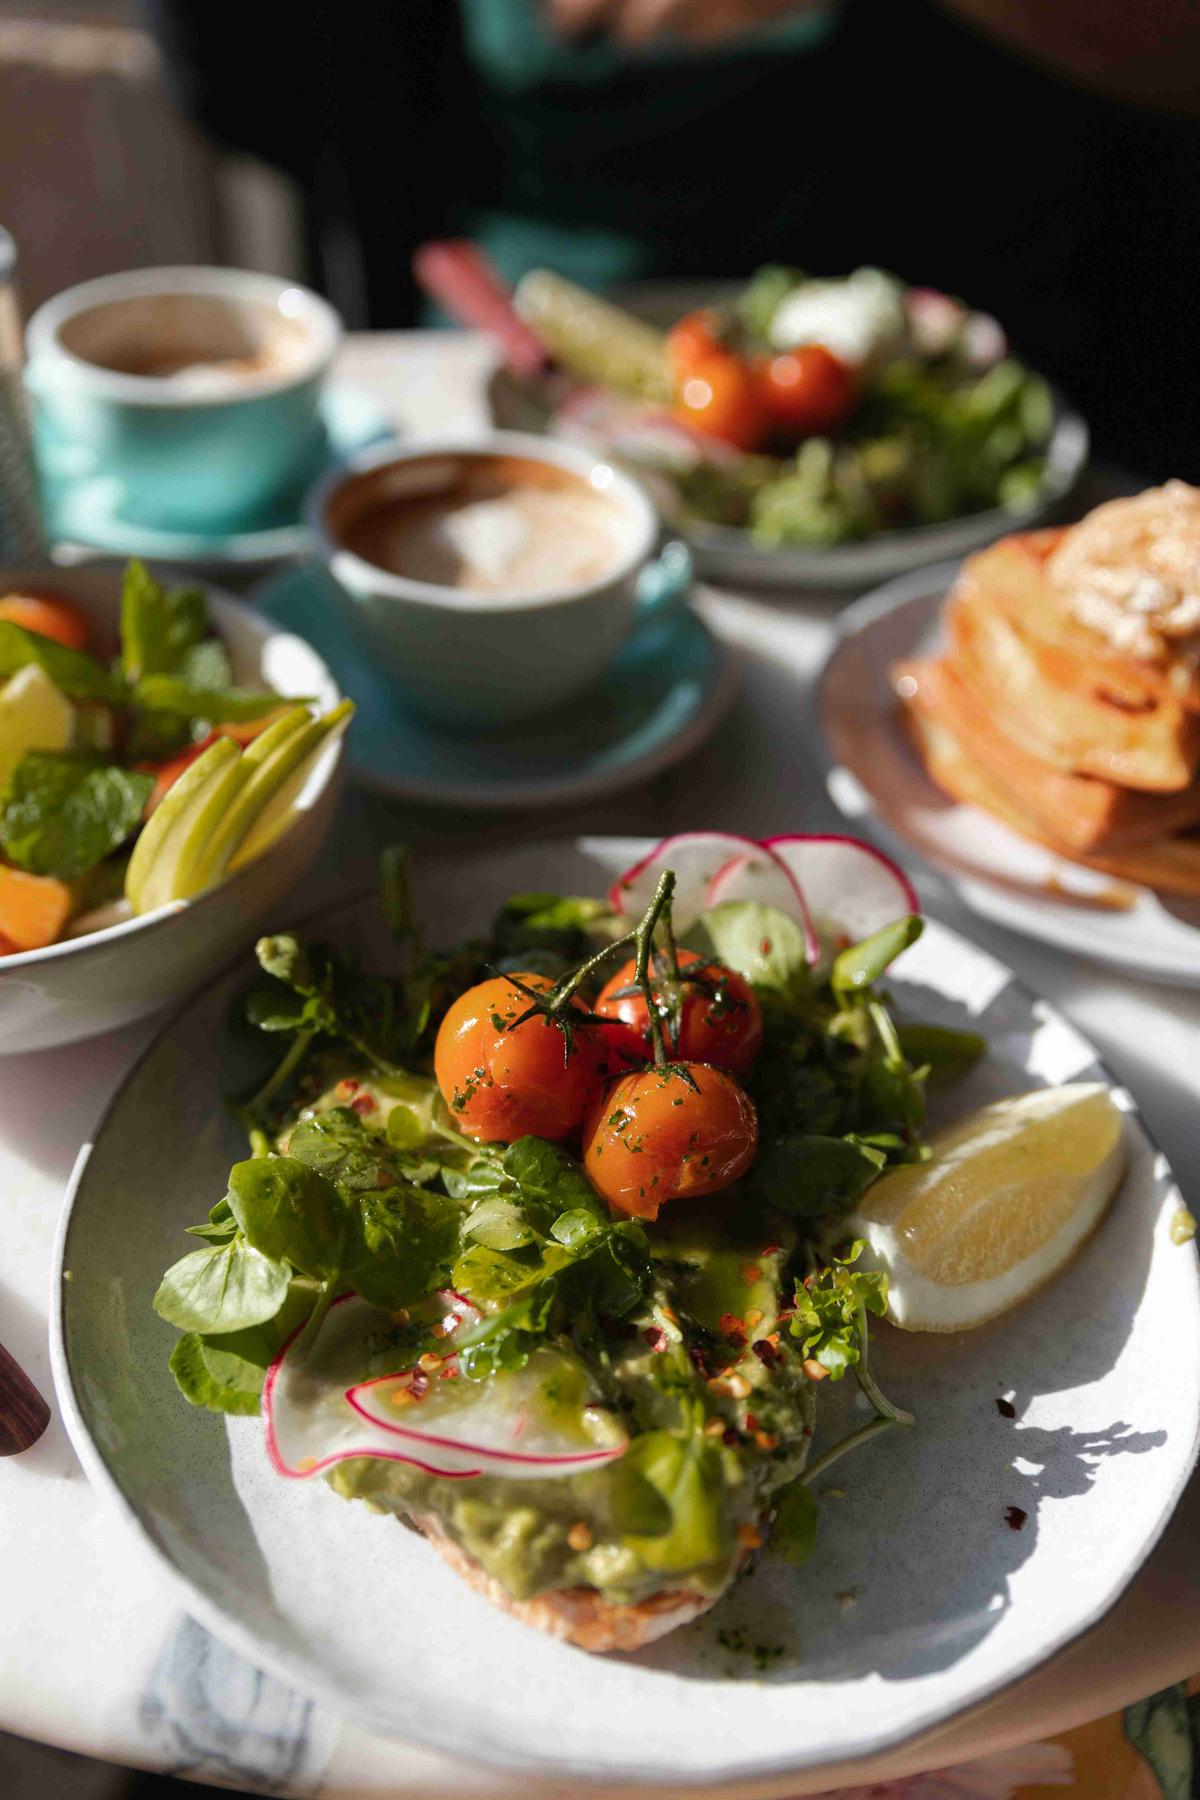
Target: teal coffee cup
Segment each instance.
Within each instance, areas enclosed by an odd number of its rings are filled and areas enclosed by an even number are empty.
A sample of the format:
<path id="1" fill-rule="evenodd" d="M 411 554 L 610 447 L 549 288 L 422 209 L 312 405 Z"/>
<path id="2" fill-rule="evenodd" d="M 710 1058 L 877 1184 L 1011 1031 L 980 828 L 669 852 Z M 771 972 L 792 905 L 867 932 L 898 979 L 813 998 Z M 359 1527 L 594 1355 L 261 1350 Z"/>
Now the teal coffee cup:
<path id="1" fill-rule="evenodd" d="M 255 273 L 202 267 L 141 270 L 100 278 L 69 289 L 39 308 L 27 324 L 27 382 L 33 402 L 35 440 L 42 476 L 51 481 L 103 482 L 110 508 L 128 521 L 169 530 L 238 529 L 256 520 L 310 472 L 323 429 L 318 410 L 321 388 L 342 336 L 338 314 L 313 292 L 286 281 Z"/>

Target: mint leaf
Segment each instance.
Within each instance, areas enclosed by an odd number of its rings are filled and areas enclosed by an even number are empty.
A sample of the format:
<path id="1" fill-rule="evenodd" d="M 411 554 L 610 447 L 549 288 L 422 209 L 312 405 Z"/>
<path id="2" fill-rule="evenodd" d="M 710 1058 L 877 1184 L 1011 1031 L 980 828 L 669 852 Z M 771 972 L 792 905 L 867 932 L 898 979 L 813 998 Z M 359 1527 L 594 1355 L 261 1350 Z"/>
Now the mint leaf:
<path id="1" fill-rule="evenodd" d="M 0 842 L 9 861 L 30 873 L 68 879 L 79 877 L 104 860 L 137 830 L 153 785 L 153 777 L 99 762 L 93 754 L 37 752 L 26 754 L 14 773 L 0 817 Z"/>
<path id="2" fill-rule="evenodd" d="M 9 620 L 0 620 L 0 684 L 29 664 L 39 665 L 69 699 L 119 705 L 127 698 L 126 684 L 95 659 L 83 652 L 69 648 L 39 634 L 28 631 Z"/>
<path id="3" fill-rule="evenodd" d="M 204 593 L 198 586 L 165 590 L 140 560 L 133 559 L 126 566 L 121 609 L 121 665 L 127 680 L 133 684 L 149 676 L 180 671 L 191 651 L 208 635 L 209 621 Z"/>

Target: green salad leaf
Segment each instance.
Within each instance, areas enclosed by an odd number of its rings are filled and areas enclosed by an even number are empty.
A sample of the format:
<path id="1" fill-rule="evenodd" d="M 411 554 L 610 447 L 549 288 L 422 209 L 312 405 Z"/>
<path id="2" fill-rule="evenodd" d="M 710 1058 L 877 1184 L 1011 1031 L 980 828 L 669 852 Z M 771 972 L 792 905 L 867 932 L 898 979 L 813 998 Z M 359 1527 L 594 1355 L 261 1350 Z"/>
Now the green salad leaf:
<path id="1" fill-rule="evenodd" d="M 780 1212 L 798 1219 L 816 1219 L 850 1209 L 877 1176 L 886 1158 L 882 1152 L 849 1136 L 794 1135 L 770 1139 L 763 1147 L 755 1161 L 750 1182 L 755 1191 Z"/>
<path id="2" fill-rule="evenodd" d="M 189 1253 L 168 1270 L 152 1302 L 158 1315 L 182 1331 L 223 1334 L 262 1324 L 275 1317 L 286 1298 L 292 1273 L 282 1260 L 262 1251 L 238 1231 L 226 1240 Z"/>
<path id="3" fill-rule="evenodd" d="M 0 845 L 9 861 L 31 873 L 73 879 L 88 872 L 129 839 L 138 828 L 153 785 L 153 777 L 107 763 L 92 752 L 28 752 L 16 768 L 0 813 Z"/>
<path id="4" fill-rule="evenodd" d="M 207 603 L 202 589 L 194 586 L 165 589 L 139 559 L 133 559 L 126 565 L 121 606 L 121 666 L 126 679 L 131 685 L 158 674 L 176 674 L 185 667 L 190 653 L 209 635 Z"/>
<path id="5" fill-rule="evenodd" d="M 128 692 L 125 682 L 88 654 L 62 645 L 51 639 L 27 630 L 8 620 L 0 620 L 0 684 L 29 664 L 37 664 L 68 699 L 118 705 L 125 701 Z"/>

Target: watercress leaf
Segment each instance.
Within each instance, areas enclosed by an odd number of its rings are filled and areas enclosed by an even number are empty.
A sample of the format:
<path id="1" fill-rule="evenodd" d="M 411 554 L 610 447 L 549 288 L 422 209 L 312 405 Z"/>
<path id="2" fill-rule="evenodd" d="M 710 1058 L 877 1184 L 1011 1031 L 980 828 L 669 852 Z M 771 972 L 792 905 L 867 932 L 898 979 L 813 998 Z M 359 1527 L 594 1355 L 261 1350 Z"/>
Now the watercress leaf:
<path id="1" fill-rule="evenodd" d="M 454 1288 L 466 1293 L 474 1300 L 484 1304 L 504 1301 L 534 1283 L 538 1277 L 538 1265 L 476 1243 L 466 1250 L 454 1264 L 451 1279 Z"/>
<path id="2" fill-rule="evenodd" d="M 523 1207 L 544 1233 L 548 1232 L 555 1218 L 563 1212 L 575 1209 L 589 1213 L 599 1221 L 606 1222 L 607 1216 L 603 1203 L 580 1166 L 565 1150 L 540 1138 L 527 1136 L 514 1141 L 503 1154 L 504 1173 L 517 1185 Z"/>
<path id="3" fill-rule="evenodd" d="M 473 1159 L 466 1168 L 460 1168 L 448 1162 L 444 1163 L 441 1170 L 442 1180 L 448 1195 L 457 1202 L 467 1203 L 489 1194 L 495 1194 L 506 1180 L 502 1164 L 492 1157 L 482 1156 Z"/>
<path id="4" fill-rule="evenodd" d="M 267 1257 L 290 1264 L 319 1282 L 337 1281 L 355 1252 L 358 1220 L 334 1183 L 322 1173 L 289 1156 L 252 1158 L 235 1165 L 229 1177 L 229 1201 L 235 1217 L 249 1242 Z"/>
<path id="5" fill-rule="evenodd" d="M 569 1249 L 577 1249 L 585 1242 L 596 1235 L 601 1226 L 594 1212 L 583 1208 L 573 1208 L 561 1213 L 551 1226 L 551 1237 Z"/>
<path id="6" fill-rule="evenodd" d="M 503 1309 L 483 1319 L 457 1338 L 460 1372 L 469 1379 L 481 1379 L 502 1369 L 517 1369 L 523 1367 L 530 1353 L 546 1330 L 556 1293 L 556 1284 L 552 1277 L 535 1283 Z M 471 1255 L 491 1255 L 484 1251 L 473 1251 Z"/>
<path id="7" fill-rule="evenodd" d="M 389 1144 L 399 1151 L 413 1151 L 424 1142 L 426 1135 L 425 1124 L 419 1115 L 411 1106 L 401 1103 L 391 1108 L 386 1117 L 385 1134 Z"/>
<path id="8" fill-rule="evenodd" d="M 811 1219 L 849 1209 L 878 1175 L 883 1158 L 849 1138 L 799 1134 L 770 1140 L 761 1150 L 748 1177 L 750 1185 L 770 1204 L 791 1217 Z"/>
<path id="9" fill-rule="evenodd" d="M 298 1120 L 287 1140 L 288 1155 L 325 1175 L 345 1190 L 376 1190 L 394 1185 L 398 1178 L 399 1171 L 395 1153 L 382 1135 L 367 1128 L 358 1114 L 348 1107 L 339 1106 Z"/>
<path id="10" fill-rule="evenodd" d="M 164 714 L 187 720 L 201 720 L 210 725 L 225 723 L 247 723 L 281 707 L 284 698 L 273 690 L 230 686 L 215 688 L 194 685 L 180 675 L 158 673 L 143 676 L 134 687 L 133 702 L 137 708 L 154 715 Z"/>
<path id="11" fill-rule="evenodd" d="M 188 652 L 206 636 L 209 626 L 204 590 L 197 587 L 182 587 L 167 591 L 150 573 L 142 561 L 133 558 L 126 566 L 121 605 L 121 657 L 123 672 L 131 683 L 144 677 L 178 670 Z"/>
<path id="12" fill-rule="evenodd" d="M 0 684 L 29 664 L 37 664 L 68 698 L 79 701 L 97 701 L 112 705 L 123 704 L 128 695 L 126 685 L 119 675 L 113 674 L 100 662 L 83 652 L 69 648 L 4 619 L 0 624 Z"/>
<path id="13" fill-rule="evenodd" d="M 842 950 L 833 963 L 830 979 L 833 992 L 844 1004 L 856 994 L 874 985 L 898 955 L 921 937 L 925 921 L 917 914 L 901 916 L 865 939 Z"/>
<path id="14" fill-rule="evenodd" d="M 533 1242 L 535 1234 L 527 1222 L 519 1206 L 509 1199 L 498 1196 L 486 1197 L 476 1205 L 462 1225 L 462 1235 L 490 1249 L 504 1251 L 521 1248 Z"/>
<path id="15" fill-rule="evenodd" d="M 348 1262 L 344 1276 L 364 1299 L 387 1310 L 412 1304 L 445 1282 L 458 1241 L 458 1214 L 437 1196 L 405 1183 L 389 1190 L 357 1195 L 360 1241 L 354 1259 Z"/>
<path id="16" fill-rule="evenodd" d="M 950 1081 L 964 1075 L 986 1052 L 986 1039 L 973 1032 L 927 1025 L 898 1025 L 898 1035 L 903 1055 L 910 1065 L 928 1069 L 932 1079 Z"/>
<path id="17" fill-rule="evenodd" d="M 811 1489 L 802 1480 L 796 1480 L 784 1488 L 776 1498 L 771 1540 L 773 1548 L 787 1562 L 798 1565 L 808 1562 L 815 1550 L 818 1522 L 818 1502 Z"/>
<path id="18" fill-rule="evenodd" d="M 204 1339 L 196 1333 L 187 1333 L 178 1339 L 170 1356 L 169 1365 L 178 1387 L 190 1404 L 213 1411 L 239 1416 L 251 1416 L 259 1413 L 262 1373 L 257 1371 L 257 1385 L 224 1380 L 209 1368 Z"/>
<path id="19" fill-rule="evenodd" d="M 250 1024 L 261 1030 L 287 1032 L 333 1028 L 332 1010 L 316 995 L 305 996 L 278 984 L 262 982 L 250 990 L 245 999 L 245 1016 Z"/>
<path id="20" fill-rule="evenodd" d="M 265 1322 L 278 1312 L 288 1291 L 291 1275 L 287 1265 L 237 1236 L 224 1243 L 188 1253 L 167 1271 L 153 1300 L 155 1312 L 182 1331 L 225 1334 Z"/>
<path id="21" fill-rule="evenodd" d="M 0 816 L 0 842 L 9 861 L 31 873 L 69 880 L 82 876 L 112 853 L 137 830 L 154 782 L 151 776 L 104 763 L 89 753 L 28 752 L 15 769 Z"/>
<path id="22" fill-rule="evenodd" d="M 779 908 L 748 901 L 729 901 L 702 914 L 682 940 L 686 946 L 741 973 L 761 996 L 772 996 L 791 1005 L 808 993 L 811 981 L 806 940 L 801 926 Z"/>
<path id="23" fill-rule="evenodd" d="M 510 897 L 495 916 L 492 929 L 494 949 L 498 959 L 512 958 L 535 950 L 547 954 L 558 966 L 546 972 L 556 973 L 568 963 L 580 961 L 592 946 L 593 939 L 613 916 L 609 902 L 591 897 L 563 896 L 550 893 L 530 893 Z M 510 967 L 530 967 L 514 961 Z"/>

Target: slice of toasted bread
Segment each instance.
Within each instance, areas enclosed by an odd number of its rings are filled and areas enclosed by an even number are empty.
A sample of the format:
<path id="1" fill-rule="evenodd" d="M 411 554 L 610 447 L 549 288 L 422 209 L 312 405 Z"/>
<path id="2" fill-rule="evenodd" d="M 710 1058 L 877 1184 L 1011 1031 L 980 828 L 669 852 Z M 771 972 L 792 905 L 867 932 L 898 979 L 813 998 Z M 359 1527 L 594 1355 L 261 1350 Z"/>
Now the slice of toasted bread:
<path id="1" fill-rule="evenodd" d="M 959 801 L 985 810 L 1018 833 L 1071 860 L 1129 882 L 1180 897 L 1200 898 L 1200 836 L 1166 835 L 1120 850 L 1084 854 L 1064 843 L 1027 812 L 1008 789 L 991 774 L 931 712 L 906 703 L 905 717 L 909 733 L 934 783 Z"/>
<path id="2" fill-rule="evenodd" d="M 974 691 L 999 728 L 1045 762 L 1061 770 L 1094 776 L 1121 786 L 1156 792 L 1177 792 L 1191 785 L 1200 759 L 1200 714 L 1147 691 L 1118 693 L 1087 676 L 1071 658 L 1028 636 L 997 604 L 988 590 L 967 581 L 959 586 L 949 605 L 947 620 L 957 672 Z"/>
<path id="3" fill-rule="evenodd" d="M 446 1532 L 434 1515 L 418 1515 L 411 1521 L 452 1570 L 490 1603 L 537 1630 L 591 1652 L 632 1651 L 643 1647 L 709 1610 L 719 1596 L 710 1597 L 693 1590 L 665 1590 L 633 1605 L 610 1602 L 595 1588 L 581 1587 L 550 1591 L 526 1600 L 517 1600 Z"/>
<path id="4" fill-rule="evenodd" d="M 928 659 L 896 665 L 891 674 L 905 707 L 936 724 L 976 763 L 1009 808 L 1069 853 L 1119 849 L 1200 823 L 1200 782 L 1178 794 L 1141 792 L 1090 776 L 1071 773 L 1047 764 L 999 723 L 971 686 L 961 680 L 956 659 Z M 979 801 L 994 811 L 1000 810 L 994 801 Z"/>
<path id="5" fill-rule="evenodd" d="M 976 588 L 1017 627 L 1021 634 L 1061 658 L 1053 678 L 1064 684 L 1069 681 L 1104 690 L 1137 706 L 1145 695 L 1176 702 L 1200 712 L 1200 671 L 1177 658 L 1153 662 L 1120 653 L 1105 636 L 1076 619 L 1064 594 L 1047 578 L 1045 563 L 1063 535 L 1059 530 L 1010 535 L 967 560 L 959 581 L 964 588 Z"/>

